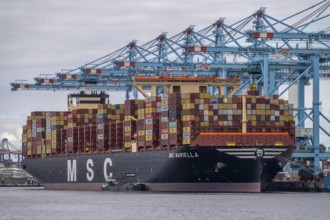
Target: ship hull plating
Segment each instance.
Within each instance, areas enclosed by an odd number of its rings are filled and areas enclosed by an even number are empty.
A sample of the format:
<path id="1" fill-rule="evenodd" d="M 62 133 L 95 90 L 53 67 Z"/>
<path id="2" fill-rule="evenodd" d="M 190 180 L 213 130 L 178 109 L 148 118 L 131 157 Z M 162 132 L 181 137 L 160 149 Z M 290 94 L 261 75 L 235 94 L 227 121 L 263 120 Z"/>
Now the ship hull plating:
<path id="1" fill-rule="evenodd" d="M 120 153 L 98 154 L 29 159 L 23 160 L 23 168 L 35 177 L 48 189 L 102 189 L 102 186 L 112 184 L 120 186 L 124 186 L 138 184 L 143 184 L 146 190 L 155 191 L 180 192 L 259 192 L 263 191 L 290 158 L 292 152 L 290 148 L 286 147 L 252 147 L 182 147 L 174 151 L 153 151 L 133 153 Z"/>

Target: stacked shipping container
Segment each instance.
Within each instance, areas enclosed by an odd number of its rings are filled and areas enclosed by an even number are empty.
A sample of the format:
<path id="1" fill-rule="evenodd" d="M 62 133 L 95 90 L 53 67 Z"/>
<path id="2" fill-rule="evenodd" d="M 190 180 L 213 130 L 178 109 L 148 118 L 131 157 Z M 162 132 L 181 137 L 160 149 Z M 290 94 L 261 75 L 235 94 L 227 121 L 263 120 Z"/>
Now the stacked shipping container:
<path id="1" fill-rule="evenodd" d="M 44 152 L 47 156 L 54 155 L 122 151 L 128 152 L 172 149 L 184 145 L 191 145 L 200 132 L 288 132 L 294 141 L 294 124 L 292 106 L 286 101 L 279 99 L 277 95 L 266 97 L 251 95 L 230 97 L 210 95 L 206 93 L 174 93 L 157 97 L 150 97 L 145 100 L 127 100 L 122 105 L 100 104 L 97 109 L 79 109 L 68 112 L 34 112 L 28 117 L 27 125 L 23 127 L 23 145 L 26 149 L 25 156 L 40 157 Z M 237 136 L 233 135 L 233 143 Z"/>

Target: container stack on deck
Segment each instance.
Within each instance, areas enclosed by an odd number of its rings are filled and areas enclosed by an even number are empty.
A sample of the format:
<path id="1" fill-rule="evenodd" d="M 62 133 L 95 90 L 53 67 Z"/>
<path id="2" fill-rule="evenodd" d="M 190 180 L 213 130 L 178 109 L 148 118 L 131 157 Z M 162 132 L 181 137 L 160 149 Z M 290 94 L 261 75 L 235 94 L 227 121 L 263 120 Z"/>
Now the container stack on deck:
<path id="1" fill-rule="evenodd" d="M 53 112 L 49 113 L 46 113 L 46 154 L 48 155 L 50 154 L 55 156 L 55 155 L 63 153 L 66 151 L 66 146 L 68 118 L 68 112 Z"/>
<path id="2" fill-rule="evenodd" d="M 124 105 L 120 104 L 115 105 L 109 104 L 99 104 L 98 107 L 96 126 L 96 133 L 97 139 L 96 144 L 98 152 L 108 152 L 112 150 L 117 150 L 123 148 L 123 131 L 124 109 Z"/>
<path id="3" fill-rule="evenodd" d="M 210 95 L 206 93 L 175 93 L 158 97 L 150 97 L 145 100 L 126 100 L 124 104 L 113 105 L 109 104 L 100 104 L 97 109 L 77 109 L 70 112 L 32 112 L 27 121 L 27 125 L 23 127 L 23 150 L 24 156 L 33 157 L 95 153 L 123 151 L 127 152 L 136 151 L 147 151 L 172 149 L 184 145 L 191 145 L 200 132 L 242 132 L 243 116 L 246 116 L 246 132 L 287 132 L 294 141 L 294 124 L 292 106 L 286 101 L 279 99 L 276 95 L 267 97 L 251 95 L 230 97 Z M 235 134 L 231 138 L 235 143 Z M 133 142 L 137 146 L 133 149 Z"/>

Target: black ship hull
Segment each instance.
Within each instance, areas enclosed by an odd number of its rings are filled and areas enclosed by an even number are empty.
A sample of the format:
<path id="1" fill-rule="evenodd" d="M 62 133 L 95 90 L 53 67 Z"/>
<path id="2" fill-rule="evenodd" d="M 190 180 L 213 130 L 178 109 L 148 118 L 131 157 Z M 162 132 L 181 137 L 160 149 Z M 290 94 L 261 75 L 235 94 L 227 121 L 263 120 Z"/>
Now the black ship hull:
<path id="1" fill-rule="evenodd" d="M 292 153 L 291 147 L 258 147 L 252 146 L 250 147 L 182 147 L 174 151 L 152 151 L 133 153 L 117 153 L 65 156 L 49 158 L 45 158 L 27 159 L 23 161 L 23 168 L 39 180 L 39 182 L 48 189 L 101 189 L 105 185 L 117 185 L 119 186 L 140 184 L 144 186 L 146 190 L 155 191 L 182 192 L 262 192 L 289 160 Z"/>

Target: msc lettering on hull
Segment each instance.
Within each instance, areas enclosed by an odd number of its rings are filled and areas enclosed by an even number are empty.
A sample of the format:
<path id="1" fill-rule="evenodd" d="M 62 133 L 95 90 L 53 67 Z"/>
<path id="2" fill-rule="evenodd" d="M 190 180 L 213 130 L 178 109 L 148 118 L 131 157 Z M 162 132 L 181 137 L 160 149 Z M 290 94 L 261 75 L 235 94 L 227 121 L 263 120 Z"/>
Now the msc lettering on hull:
<path id="1" fill-rule="evenodd" d="M 77 160 L 67 160 L 67 182 L 77 182 Z M 107 169 L 113 165 L 111 158 L 107 158 L 104 160 L 103 167 L 103 172 L 105 181 L 111 181 L 113 175 L 111 171 L 110 173 Z M 95 178 L 93 167 L 94 169 L 94 163 L 92 159 L 88 159 L 86 162 L 86 168 L 87 172 L 86 173 L 86 177 L 87 181 L 91 182 L 94 180 L 94 176 Z"/>

